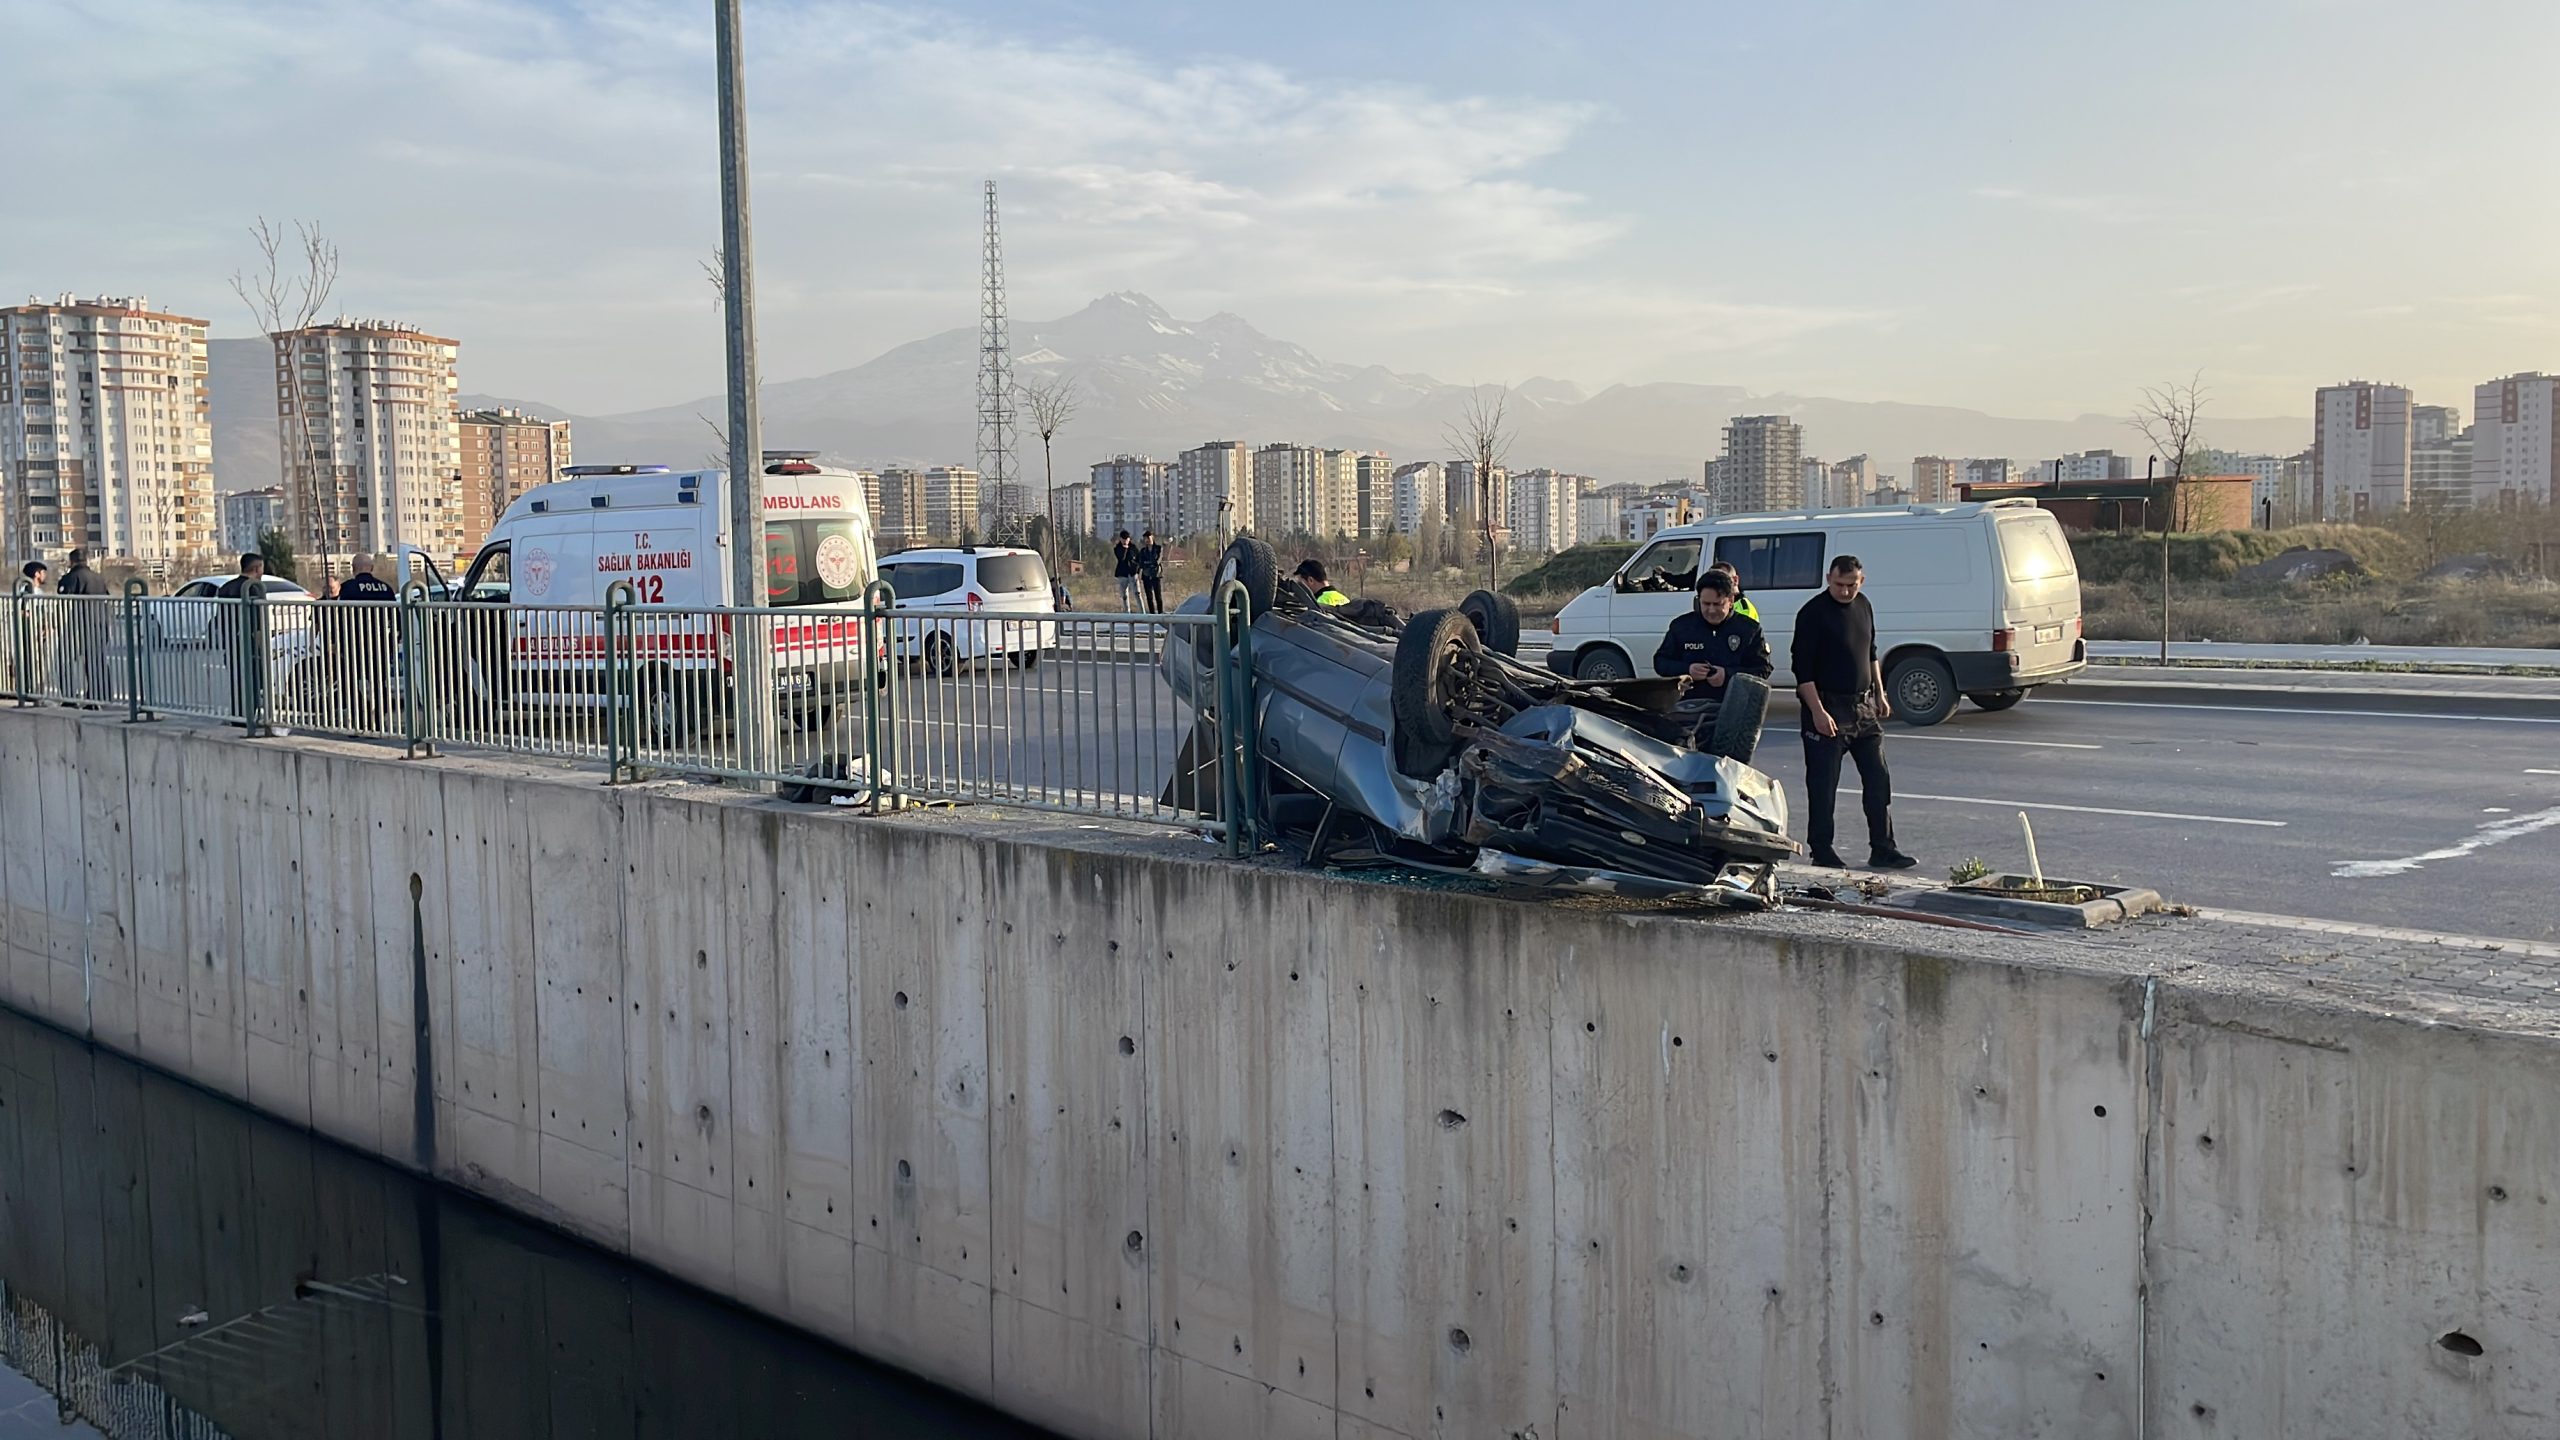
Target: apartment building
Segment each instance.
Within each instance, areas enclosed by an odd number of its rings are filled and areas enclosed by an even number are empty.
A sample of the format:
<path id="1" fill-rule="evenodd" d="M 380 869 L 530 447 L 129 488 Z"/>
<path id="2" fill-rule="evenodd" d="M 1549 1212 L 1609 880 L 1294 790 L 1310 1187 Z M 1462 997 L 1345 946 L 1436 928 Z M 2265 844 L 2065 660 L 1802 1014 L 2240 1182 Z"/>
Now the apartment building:
<path id="1" fill-rule="evenodd" d="M 2064 455 L 2048 470 L 2048 474 L 2064 483 L 2089 483 L 2133 478 L 2131 458 L 2103 449 Z"/>
<path id="2" fill-rule="evenodd" d="M 878 546 L 884 553 L 890 550 L 925 545 L 932 541 L 927 498 L 927 478 L 925 470 L 908 467 L 883 467 L 879 473 L 879 503 L 873 514 Z"/>
<path id="3" fill-rule="evenodd" d="M 1913 459 L 1910 489 L 1917 504 L 1941 504 L 1953 502 L 1962 478 L 1957 462 L 1943 457 L 1925 456 Z"/>
<path id="4" fill-rule="evenodd" d="M 1375 538 L 1392 532 L 1394 528 L 1394 462 L 1384 451 L 1355 452 L 1355 533 L 1361 538 Z"/>
<path id="5" fill-rule="evenodd" d="M 1961 487 L 2006 485 L 2018 480 L 2018 469 L 2010 460 L 2000 457 L 1986 458 L 1968 458 L 1963 461 L 1957 484 Z"/>
<path id="6" fill-rule="evenodd" d="M 1444 465 L 1437 461 L 1412 462 L 1397 468 L 1392 474 L 1391 523 L 1395 533 L 1410 537 L 1418 534 L 1425 512 L 1441 512 L 1445 497 Z"/>
<path id="7" fill-rule="evenodd" d="M 1090 481 L 1078 481 L 1056 488 L 1051 497 L 1051 517 L 1053 525 L 1063 534 L 1091 536 L 1095 531 L 1094 487 Z"/>
<path id="8" fill-rule="evenodd" d="M 2318 389 L 2315 395 L 2313 513 L 2331 520 L 2353 520 L 2407 509 L 2410 491 L 2412 395 L 2406 387 L 2366 381 L 2351 381 Z"/>
<path id="9" fill-rule="evenodd" d="M 1091 466 L 1096 532 L 1110 537 L 1125 528 L 1135 537 L 1151 527 L 1161 534 L 1172 533 L 1172 465 L 1146 457 L 1123 454 Z"/>
<path id="10" fill-rule="evenodd" d="M 281 485 L 221 495 L 217 501 L 220 520 L 216 566 L 223 555 L 235 556 L 259 549 L 261 537 L 269 530 L 282 530 L 286 520 L 285 493 Z"/>
<path id="11" fill-rule="evenodd" d="M 2560 471 L 2560 424 L 2554 421 L 2560 409 L 2560 377 L 2527 371 L 2475 387 L 2471 478 L 2478 505 L 2510 510 L 2522 505 L 2545 505 L 2554 501 L 2554 471 Z"/>
<path id="12" fill-rule="evenodd" d="M 1530 553 L 1553 553 L 1578 544 L 1581 500 L 1589 478 L 1542 468 L 1513 473 L 1507 484 L 1513 548 Z"/>
<path id="13" fill-rule="evenodd" d="M 1443 519 L 1466 534 L 1482 536 L 1484 525 L 1483 509 L 1490 504 L 1492 524 L 1497 538 L 1506 544 L 1510 527 L 1508 469 L 1498 465 L 1490 469 L 1490 488 L 1478 485 L 1475 462 L 1461 459 L 1443 463 Z"/>
<path id="14" fill-rule="evenodd" d="M 936 466 L 922 473 L 924 533 L 938 540 L 961 543 L 976 533 L 981 517 L 982 473 L 971 467 Z"/>
<path id="15" fill-rule="evenodd" d="M 571 463 L 571 421 L 541 419 L 508 407 L 462 411 L 457 416 L 460 457 L 461 552 L 476 551 L 499 515 L 525 491 L 557 478 Z"/>
<path id="16" fill-rule="evenodd" d="M 1219 440 L 1181 452 L 1174 465 L 1169 522 L 1174 534 L 1224 536 L 1255 528 L 1253 452 L 1243 441 Z"/>
<path id="17" fill-rule="evenodd" d="M 1801 507 L 1806 501 L 1803 469 L 1803 435 L 1801 427 L 1783 415 L 1736 416 L 1723 430 L 1723 453 L 1714 474 L 1715 509 L 1722 514 Z"/>
<path id="18" fill-rule="evenodd" d="M 1881 482 L 1875 466 L 1867 455 L 1857 455 L 1828 467 L 1826 499 L 1814 500 L 1809 494 L 1808 501 L 1819 506 L 1854 508 L 1875 503 L 1875 494 Z"/>
<path id="19" fill-rule="evenodd" d="M 209 560 L 218 541 L 207 387 L 206 320 L 155 310 L 145 297 L 64 297 L 0 310 L 0 544 L 11 565 L 41 552 L 60 566 L 59 551 L 84 547 L 100 558 L 129 558 L 159 570 Z"/>
<path id="20" fill-rule="evenodd" d="M 1633 487 L 1609 487 L 1605 489 L 1587 489 L 1578 502 L 1576 524 L 1576 544 L 1618 538 L 1620 518 Z"/>
<path id="21" fill-rule="evenodd" d="M 456 413 L 458 342 L 389 320 L 343 319 L 276 336 L 276 393 L 289 525 L 297 550 L 326 564 L 343 562 L 356 553 L 390 551 L 407 544 L 449 559 L 464 548 L 460 427 Z"/>

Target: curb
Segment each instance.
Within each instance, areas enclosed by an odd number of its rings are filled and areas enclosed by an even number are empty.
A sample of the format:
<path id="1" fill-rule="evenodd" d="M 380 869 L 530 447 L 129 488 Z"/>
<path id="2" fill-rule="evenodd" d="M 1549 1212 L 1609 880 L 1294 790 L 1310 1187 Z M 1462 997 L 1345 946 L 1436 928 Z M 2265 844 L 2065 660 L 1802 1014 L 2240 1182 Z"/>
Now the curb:
<path id="1" fill-rule="evenodd" d="M 2304 710 L 2351 710 L 2423 715 L 2460 712 L 2465 714 L 2560 721 L 2560 692 L 2549 696 L 2457 689 L 2355 689 L 2336 687 L 2213 684 L 2092 678 L 2084 676 L 2044 688 L 2043 698 Z"/>

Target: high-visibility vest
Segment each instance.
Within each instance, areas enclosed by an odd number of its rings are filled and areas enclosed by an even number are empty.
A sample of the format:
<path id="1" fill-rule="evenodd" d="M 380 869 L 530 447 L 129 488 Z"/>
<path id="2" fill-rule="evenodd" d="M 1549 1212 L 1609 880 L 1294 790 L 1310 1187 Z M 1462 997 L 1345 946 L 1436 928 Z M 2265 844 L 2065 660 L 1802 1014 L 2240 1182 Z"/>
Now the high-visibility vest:
<path id="1" fill-rule="evenodd" d="M 1350 603 L 1350 596 L 1329 585 L 1315 596 L 1315 603 L 1321 606 L 1341 606 Z"/>

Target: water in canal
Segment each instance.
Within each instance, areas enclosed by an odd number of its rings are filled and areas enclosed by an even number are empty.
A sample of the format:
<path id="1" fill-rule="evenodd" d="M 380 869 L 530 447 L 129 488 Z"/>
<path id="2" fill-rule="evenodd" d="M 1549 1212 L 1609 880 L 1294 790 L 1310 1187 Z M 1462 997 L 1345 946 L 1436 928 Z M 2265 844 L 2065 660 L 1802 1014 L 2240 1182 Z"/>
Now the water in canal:
<path id="1" fill-rule="evenodd" d="M 1038 1440 L 1044 1433 L 446 1191 L 0 1011 L 0 1440 L 215 1440 L 524 1440 L 572 1437 L 933 1437 Z"/>

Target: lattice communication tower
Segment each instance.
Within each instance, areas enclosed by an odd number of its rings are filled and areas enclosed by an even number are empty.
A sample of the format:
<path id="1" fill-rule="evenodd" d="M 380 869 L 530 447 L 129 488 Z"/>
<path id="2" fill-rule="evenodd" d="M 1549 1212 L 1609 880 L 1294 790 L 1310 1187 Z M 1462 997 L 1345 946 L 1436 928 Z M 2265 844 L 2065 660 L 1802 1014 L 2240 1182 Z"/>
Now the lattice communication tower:
<path id="1" fill-rule="evenodd" d="M 978 436 L 976 457 L 991 539 L 1000 543 L 1018 542 L 1023 526 L 1016 462 L 1016 431 L 1007 309 L 996 182 L 990 178 L 984 185 L 984 227 L 980 357 L 978 375 Z"/>

